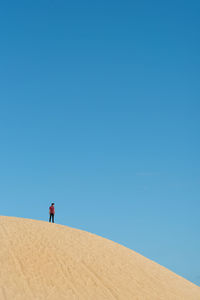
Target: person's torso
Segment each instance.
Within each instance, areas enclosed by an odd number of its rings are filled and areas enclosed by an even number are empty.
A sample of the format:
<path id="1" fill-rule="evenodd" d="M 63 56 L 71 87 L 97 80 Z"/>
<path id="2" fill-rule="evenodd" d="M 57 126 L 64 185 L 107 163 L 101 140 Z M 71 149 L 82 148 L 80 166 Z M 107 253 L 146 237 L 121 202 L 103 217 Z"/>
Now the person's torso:
<path id="1" fill-rule="evenodd" d="M 49 210 L 50 208 L 50 213 L 53 214 L 55 214 L 55 210 L 54 206 L 50 206 Z"/>

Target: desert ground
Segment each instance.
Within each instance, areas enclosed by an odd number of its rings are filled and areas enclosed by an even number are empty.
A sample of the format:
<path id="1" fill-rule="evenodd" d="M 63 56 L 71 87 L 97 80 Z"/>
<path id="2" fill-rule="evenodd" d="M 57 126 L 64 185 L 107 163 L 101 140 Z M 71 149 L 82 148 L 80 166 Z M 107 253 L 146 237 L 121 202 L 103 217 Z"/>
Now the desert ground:
<path id="1" fill-rule="evenodd" d="M 154 262 L 131 250 L 114 242 L 87 232 L 60 225 L 26 219 L 0 216 L 0 299 L 11 300 L 17 299 L 22 300 L 40 299 L 51 300 L 81 299 L 92 300 L 113 299 L 134 300 L 132 299 L 150 300 L 165 299 L 169 300 L 176 299 L 196 300 L 200 299 L 200 288 L 183 278 Z"/>

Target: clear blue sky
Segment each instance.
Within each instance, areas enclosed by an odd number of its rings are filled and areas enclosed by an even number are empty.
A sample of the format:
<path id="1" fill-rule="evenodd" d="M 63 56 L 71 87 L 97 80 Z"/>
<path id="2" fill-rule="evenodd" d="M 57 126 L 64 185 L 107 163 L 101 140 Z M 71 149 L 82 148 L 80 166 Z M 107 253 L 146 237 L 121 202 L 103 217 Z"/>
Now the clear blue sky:
<path id="1" fill-rule="evenodd" d="M 19 0 L 19 1 L 0 1 L 0 187 L 1 214 L 43 220 L 48 220 L 48 207 L 52 201 L 56 203 L 56 222 L 89 231 L 116 241 L 169 268 L 200 285 L 200 142 L 199 135 L 200 91 L 199 87 L 200 75 L 200 1 L 112 1 Z"/>

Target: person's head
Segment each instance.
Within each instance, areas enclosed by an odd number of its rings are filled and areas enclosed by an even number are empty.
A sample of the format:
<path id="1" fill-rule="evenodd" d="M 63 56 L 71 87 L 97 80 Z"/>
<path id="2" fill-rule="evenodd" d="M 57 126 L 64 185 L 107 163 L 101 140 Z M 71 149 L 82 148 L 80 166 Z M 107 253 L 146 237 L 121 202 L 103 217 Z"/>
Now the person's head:
<path id="1" fill-rule="evenodd" d="M 54 206 L 54 203 L 50 204 L 53 206 Z"/>

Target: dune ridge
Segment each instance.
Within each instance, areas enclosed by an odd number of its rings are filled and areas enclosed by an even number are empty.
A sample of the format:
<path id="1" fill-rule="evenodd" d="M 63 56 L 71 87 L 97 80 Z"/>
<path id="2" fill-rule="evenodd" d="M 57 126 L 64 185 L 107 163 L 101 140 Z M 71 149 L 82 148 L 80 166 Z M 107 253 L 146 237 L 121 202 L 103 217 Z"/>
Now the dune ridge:
<path id="1" fill-rule="evenodd" d="M 125 300 L 140 299 L 146 300 L 167 299 L 179 299 L 196 300 L 200 299 L 200 288 L 192 283 L 154 262 L 131 250 L 114 242 L 87 232 L 60 225 L 26 219 L 0 216 L 0 299 L 4 300 L 17 299 L 21 300 L 44 299 L 50 300 L 57 299 L 62 300 L 84 299 L 88 300 L 113 299 L 121 299 Z"/>

